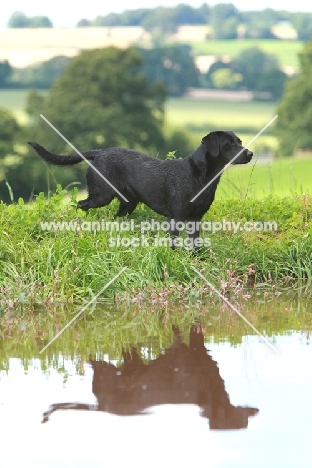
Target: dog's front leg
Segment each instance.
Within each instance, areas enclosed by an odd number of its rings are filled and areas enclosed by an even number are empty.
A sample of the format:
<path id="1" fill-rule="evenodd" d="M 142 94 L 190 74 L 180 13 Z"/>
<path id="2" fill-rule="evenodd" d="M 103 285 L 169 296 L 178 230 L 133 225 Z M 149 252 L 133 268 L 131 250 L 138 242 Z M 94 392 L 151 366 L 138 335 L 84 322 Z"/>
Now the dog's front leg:
<path id="1" fill-rule="evenodd" d="M 191 219 L 193 220 L 188 220 L 187 225 L 188 229 L 188 233 L 189 239 L 191 240 L 191 244 L 194 253 L 198 253 L 202 247 L 201 243 L 200 234 L 201 220 L 195 219 Z"/>

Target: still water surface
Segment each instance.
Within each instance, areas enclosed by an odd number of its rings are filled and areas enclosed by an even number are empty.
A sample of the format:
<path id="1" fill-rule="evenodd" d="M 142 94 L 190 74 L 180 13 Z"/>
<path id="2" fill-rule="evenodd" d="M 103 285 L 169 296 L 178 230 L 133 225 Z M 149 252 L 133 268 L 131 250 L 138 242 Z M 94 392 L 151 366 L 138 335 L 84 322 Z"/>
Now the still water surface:
<path id="1" fill-rule="evenodd" d="M 92 360 L 83 359 L 78 351 L 65 355 L 61 348 L 46 361 L 43 356 L 35 355 L 26 361 L 17 357 L 10 357 L 7 369 L 0 370 L 0 466 L 24 468 L 67 467 L 173 467 L 196 466 L 226 468 L 312 467 L 312 350 L 309 332 L 290 329 L 269 337 L 279 353 L 274 352 L 260 337 L 245 334 L 241 339 L 241 343 L 234 346 L 227 341 L 216 343 L 213 336 L 196 326 L 190 327 L 187 339 L 175 327 L 171 343 L 155 356 L 147 344 L 123 353 L 121 361 L 106 355 L 94 356 Z"/>

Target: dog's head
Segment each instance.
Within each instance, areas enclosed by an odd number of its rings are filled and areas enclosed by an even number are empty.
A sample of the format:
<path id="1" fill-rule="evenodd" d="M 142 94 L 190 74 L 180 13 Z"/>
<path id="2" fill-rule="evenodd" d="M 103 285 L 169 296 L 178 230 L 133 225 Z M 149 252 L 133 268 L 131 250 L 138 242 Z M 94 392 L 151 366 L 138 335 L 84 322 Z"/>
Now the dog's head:
<path id="1" fill-rule="evenodd" d="M 249 163 L 254 153 L 242 146 L 242 141 L 237 137 L 233 131 L 214 131 L 216 132 L 211 132 L 202 139 L 202 145 L 204 145 L 209 155 L 213 158 L 218 158 L 225 165 L 229 163 L 234 164 L 244 164 Z"/>

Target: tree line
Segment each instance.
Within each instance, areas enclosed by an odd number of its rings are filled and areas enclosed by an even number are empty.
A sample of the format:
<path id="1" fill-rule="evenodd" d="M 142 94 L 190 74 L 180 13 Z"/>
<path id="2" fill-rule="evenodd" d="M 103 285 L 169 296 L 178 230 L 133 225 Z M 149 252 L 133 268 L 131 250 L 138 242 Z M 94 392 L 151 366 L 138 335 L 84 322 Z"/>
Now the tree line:
<path id="1" fill-rule="evenodd" d="M 274 55 L 267 54 L 255 47 L 246 50 L 230 62 L 219 60 L 212 65 L 207 73 L 200 73 L 195 64 L 191 47 L 186 45 L 173 45 L 164 47 L 158 47 L 151 49 L 136 48 L 142 58 L 141 71 L 151 85 L 158 81 L 162 82 L 170 96 L 183 96 L 188 88 L 196 87 L 237 90 L 243 89 L 253 91 L 257 93 L 266 92 L 271 100 L 277 100 L 281 97 L 287 77 L 285 73 L 281 71 L 277 60 Z M 72 59 L 68 57 L 58 56 L 40 64 L 33 65 L 22 69 L 13 69 L 7 61 L 0 62 L 0 87 L 11 87 L 45 89 L 49 89 L 57 78 L 62 75 Z"/>
<path id="2" fill-rule="evenodd" d="M 140 26 L 149 32 L 158 31 L 165 33 L 173 33 L 179 26 L 187 24 L 192 25 L 209 25 L 211 29 L 208 34 L 210 38 L 221 39 L 234 39 L 238 37 L 253 38 L 277 38 L 272 29 L 278 22 L 289 22 L 296 31 L 299 40 L 307 41 L 312 35 L 312 13 L 292 12 L 267 8 L 261 11 L 240 11 L 232 3 L 220 3 L 210 7 L 205 3 L 196 9 L 189 5 L 182 3 L 174 7 L 162 7 L 127 10 L 122 13 L 113 13 L 103 16 L 97 16 L 94 20 L 82 19 L 77 23 L 77 27 L 102 26 L 110 27 L 117 26 Z M 51 20 L 44 16 L 27 17 L 23 12 L 16 11 L 11 16 L 8 22 L 8 27 L 13 28 L 53 27 Z"/>

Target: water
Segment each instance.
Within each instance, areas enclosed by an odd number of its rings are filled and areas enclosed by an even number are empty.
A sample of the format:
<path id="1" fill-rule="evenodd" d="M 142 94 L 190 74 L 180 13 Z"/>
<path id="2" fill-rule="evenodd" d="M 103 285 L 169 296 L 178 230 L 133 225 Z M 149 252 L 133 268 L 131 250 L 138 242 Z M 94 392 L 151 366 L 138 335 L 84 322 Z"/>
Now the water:
<path id="1" fill-rule="evenodd" d="M 127 466 L 134 467 L 205 466 L 223 468 L 241 467 L 292 468 L 311 467 L 312 413 L 312 379 L 311 308 L 304 306 L 304 320 L 299 309 L 287 315 L 284 307 L 266 309 L 265 316 L 268 323 L 270 315 L 281 318 L 272 327 L 268 338 L 278 352 L 274 351 L 258 336 L 241 333 L 239 341 L 234 336 L 241 332 L 236 328 L 229 329 L 227 338 L 209 329 L 209 317 L 204 334 L 199 326 L 182 325 L 169 330 L 167 342 L 163 330 L 148 330 L 148 320 L 144 325 L 146 339 L 138 326 L 132 328 L 133 336 L 129 332 L 130 325 L 124 324 L 125 333 L 92 322 L 92 328 L 99 336 L 105 329 L 113 349 L 106 344 L 88 360 L 88 351 L 91 341 L 84 338 L 83 331 L 88 325 L 81 323 L 79 332 L 74 329 L 70 351 L 66 347 L 68 337 L 59 340 L 47 355 L 25 352 L 22 343 L 17 351 L 7 345 L 2 348 L 2 368 L 0 375 L 0 467 L 112 467 Z M 127 342 L 126 350 L 122 355 L 122 341 Z M 301 329 L 295 329 L 296 316 Z M 131 349 L 135 339 L 139 346 Z"/>

